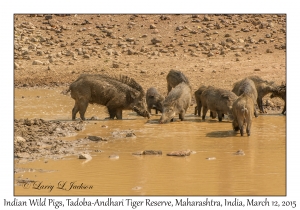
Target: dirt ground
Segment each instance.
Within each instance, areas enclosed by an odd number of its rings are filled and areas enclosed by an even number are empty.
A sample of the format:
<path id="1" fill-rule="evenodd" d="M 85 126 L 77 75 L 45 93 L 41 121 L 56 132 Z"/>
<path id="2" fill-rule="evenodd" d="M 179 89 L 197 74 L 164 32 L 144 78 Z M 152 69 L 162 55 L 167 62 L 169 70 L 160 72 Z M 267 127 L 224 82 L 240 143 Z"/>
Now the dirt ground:
<path id="1" fill-rule="evenodd" d="M 247 76 L 256 75 L 268 81 L 273 81 L 279 85 L 286 82 L 286 15 L 282 14 L 219 15 L 191 14 L 179 15 L 175 14 L 159 15 L 135 15 L 131 14 L 121 15 L 90 15 L 75 14 L 67 15 L 33 15 L 14 15 L 14 88 L 46 87 L 51 88 L 59 86 L 66 87 L 82 73 L 90 73 L 123 74 L 132 77 L 146 90 L 151 87 L 156 87 L 161 94 L 167 95 L 166 75 L 172 69 L 181 70 L 189 79 L 194 92 L 201 85 L 209 85 L 230 90 L 232 89 L 233 83 Z M 39 138 L 31 139 L 36 131 L 24 127 L 29 126 L 47 127 L 44 122 L 39 119 L 30 119 L 32 125 L 28 125 L 28 119 L 15 119 L 15 158 L 35 153 L 33 148 L 39 148 L 36 142 Z M 269 113 L 281 113 L 285 102 L 278 98 L 270 99 L 268 95 L 263 98 L 263 103 Z M 72 131 L 76 132 L 77 124 L 68 125 Z M 16 140 L 17 135 L 25 139 L 25 143 L 21 140 Z M 23 144 L 27 144 L 28 150 L 24 149 Z M 61 145 L 57 142 L 52 147 Z M 33 157 L 39 157 L 39 155 L 29 155 Z M 52 133 L 46 135 L 50 138 Z"/>

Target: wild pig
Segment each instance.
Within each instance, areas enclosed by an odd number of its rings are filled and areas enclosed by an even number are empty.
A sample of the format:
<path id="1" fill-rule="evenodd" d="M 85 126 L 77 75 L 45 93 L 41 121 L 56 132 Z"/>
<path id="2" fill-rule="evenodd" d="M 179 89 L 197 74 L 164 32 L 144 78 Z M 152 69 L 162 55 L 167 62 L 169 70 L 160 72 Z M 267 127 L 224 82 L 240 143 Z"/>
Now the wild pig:
<path id="1" fill-rule="evenodd" d="M 190 85 L 189 80 L 187 78 L 181 71 L 175 70 L 171 69 L 173 70 L 170 70 L 166 78 L 167 82 L 167 85 L 168 93 L 179 84 L 183 82 L 189 85 Z"/>
<path id="2" fill-rule="evenodd" d="M 255 106 L 257 101 L 257 92 L 255 84 L 252 79 L 246 78 L 242 80 L 241 80 L 238 91 L 237 92 L 238 97 L 244 93 L 245 93 L 251 97 L 252 97 L 254 104 L 254 113 L 255 117 L 258 117 Z"/>
<path id="3" fill-rule="evenodd" d="M 202 93 L 202 92 L 208 87 L 203 85 L 199 87 L 197 91 L 194 92 L 194 94 L 197 106 L 195 108 L 195 115 L 199 114 L 197 115 L 200 116 L 201 114 L 201 107 L 202 109 L 201 99 L 200 97 Z"/>
<path id="4" fill-rule="evenodd" d="M 202 93 L 202 92 L 208 87 L 203 85 L 199 87 L 197 91 L 194 92 L 194 94 L 197 106 L 195 108 L 195 113 L 193 114 L 200 116 L 201 116 L 201 107 L 202 109 L 201 99 L 200 97 Z M 210 116 L 213 120 L 214 119 L 217 117 L 217 113 L 215 112 L 210 111 Z M 224 113 L 223 116 L 224 118 Z"/>
<path id="5" fill-rule="evenodd" d="M 162 112 L 162 104 L 164 100 L 164 97 L 159 94 L 156 88 L 152 87 L 148 89 L 146 93 L 146 100 L 148 111 L 151 115 L 151 109 L 155 108 L 156 114 L 158 114 L 158 111 Z"/>
<path id="6" fill-rule="evenodd" d="M 272 81 L 270 82 L 266 80 L 264 80 L 258 76 L 249 76 L 247 78 L 253 81 L 255 85 L 257 92 L 257 104 L 261 113 L 263 113 L 265 112 L 262 105 L 262 101 L 263 97 L 269 93 L 273 92 L 274 88 L 276 88 L 276 85 Z M 240 84 L 242 80 L 239 81 L 235 83 L 234 83 L 232 92 L 234 92 L 235 94 L 239 94 L 237 92 L 239 88 Z"/>
<path id="7" fill-rule="evenodd" d="M 285 104 L 283 109 L 282 114 L 286 114 L 286 84 L 283 84 L 274 89 L 270 97 L 270 98 L 279 97 L 284 100 Z"/>
<path id="8" fill-rule="evenodd" d="M 250 136 L 251 125 L 252 123 L 252 118 L 254 110 L 254 102 L 252 96 L 246 93 L 246 92 L 239 96 L 237 100 L 233 103 L 232 108 L 233 119 L 232 124 L 234 130 L 237 131 L 241 130 L 240 131 L 241 136 L 243 136 L 244 130 L 244 126 L 246 123 L 246 131 L 248 136 Z"/>
<path id="9" fill-rule="evenodd" d="M 204 120 L 207 112 L 209 108 L 212 112 L 216 112 L 218 115 L 218 120 L 222 122 L 222 116 L 223 114 L 227 114 L 231 119 L 232 111 L 232 105 L 234 101 L 238 98 L 237 95 L 230 91 L 217 88 L 211 86 L 206 89 L 203 92 L 200 97 L 203 109 L 202 119 Z"/>
<path id="10" fill-rule="evenodd" d="M 82 120 L 86 120 L 84 116 L 89 103 L 93 104 L 94 103 L 106 106 L 108 110 L 110 119 L 118 118 L 116 119 L 122 119 L 122 110 L 133 110 L 142 116 L 146 117 L 150 117 L 149 113 L 147 112 L 145 100 L 145 94 L 141 86 L 133 79 L 129 77 L 120 75 L 122 76 L 97 75 L 89 75 L 85 74 L 80 76 L 77 80 L 72 83 L 69 88 L 69 91 L 71 91 L 71 97 L 75 100 L 75 104 L 72 110 L 72 120 L 75 120 L 78 111 Z"/>
<path id="11" fill-rule="evenodd" d="M 161 123 L 165 123 L 169 122 L 174 118 L 176 114 L 179 114 L 179 118 L 180 120 L 184 120 L 185 114 L 191 102 L 191 89 L 189 85 L 188 85 L 184 82 L 182 82 L 172 89 L 165 99 L 163 103 L 163 110 L 162 115 L 159 121 Z"/>

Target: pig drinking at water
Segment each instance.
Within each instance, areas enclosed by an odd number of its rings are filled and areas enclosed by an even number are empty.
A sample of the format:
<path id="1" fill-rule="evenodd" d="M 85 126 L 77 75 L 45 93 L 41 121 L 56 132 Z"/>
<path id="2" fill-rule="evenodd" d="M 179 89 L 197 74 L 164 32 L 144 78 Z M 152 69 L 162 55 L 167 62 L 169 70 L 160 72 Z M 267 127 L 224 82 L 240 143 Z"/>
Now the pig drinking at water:
<path id="1" fill-rule="evenodd" d="M 166 78 L 167 82 L 167 85 L 168 93 L 179 84 L 183 82 L 187 84 L 187 85 L 191 85 L 189 84 L 189 80 L 187 78 L 181 71 L 175 70 L 171 69 L 173 70 L 170 70 Z"/>
<path id="2" fill-rule="evenodd" d="M 75 104 L 72 113 L 72 120 L 75 120 L 77 112 L 79 111 L 81 120 L 85 120 L 85 113 L 89 103 L 93 104 L 94 103 L 106 106 L 108 110 L 110 119 L 118 118 L 116 119 L 122 119 L 122 110 L 132 110 L 136 111 L 139 115 L 150 118 L 150 116 L 146 109 L 145 96 L 144 92 L 142 88 L 135 80 L 131 78 L 126 76 L 122 76 L 118 77 L 116 76 L 100 75 L 89 75 L 85 74 L 80 76 L 77 80 L 72 83 L 69 88 L 69 91 L 71 91 L 71 97 L 75 100 Z"/>
<path id="3" fill-rule="evenodd" d="M 258 115 L 256 111 L 255 107 L 257 100 L 257 92 L 255 84 L 251 79 L 247 78 L 246 78 L 240 81 L 240 83 L 239 88 L 237 92 L 238 97 L 244 93 L 245 93 L 253 99 L 254 105 L 254 113 L 255 117 L 258 117 Z"/>
<path id="4" fill-rule="evenodd" d="M 263 108 L 262 101 L 263 97 L 269 93 L 273 92 L 274 88 L 276 88 L 276 85 L 272 81 L 270 82 L 266 80 L 264 80 L 258 76 L 248 76 L 250 77 L 246 77 L 254 82 L 257 93 L 257 102 L 254 103 L 257 104 L 259 108 L 261 113 L 263 113 L 265 112 Z M 235 83 L 232 91 L 233 92 L 239 96 L 238 91 L 240 87 L 241 83 L 244 79 Z"/>
<path id="5" fill-rule="evenodd" d="M 246 123 L 246 131 L 248 136 L 250 136 L 251 125 L 252 123 L 252 118 L 254 110 L 254 104 L 253 97 L 245 92 L 243 94 L 239 96 L 237 100 L 234 102 L 232 106 L 233 118 L 232 126 L 235 131 L 240 131 L 241 136 L 243 136 L 244 130 L 244 126 Z"/>
<path id="6" fill-rule="evenodd" d="M 274 91 L 272 93 L 270 97 L 270 98 L 279 97 L 284 100 L 285 104 L 283 109 L 282 114 L 286 114 L 286 86 L 287 85 L 283 84 L 280 86 L 276 87 Z"/>
<path id="7" fill-rule="evenodd" d="M 165 99 L 163 103 L 163 112 L 161 117 L 159 121 L 161 123 L 165 123 L 169 122 L 174 118 L 176 114 L 179 114 L 179 118 L 180 120 L 184 120 L 185 114 L 191 102 L 191 91 L 190 86 L 183 82 L 179 84 L 169 92 L 168 96 Z"/>
<path id="8" fill-rule="evenodd" d="M 146 95 L 146 101 L 148 109 L 148 111 L 151 115 L 151 109 L 155 109 L 156 110 L 156 114 L 158 114 L 158 111 L 162 112 L 162 104 L 164 100 L 164 97 L 159 94 L 156 88 L 152 87 L 148 89 Z"/>
<path id="9" fill-rule="evenodd" d="M 222 115 L 224 114 L 228 114 L 230 118 L 231 117 L 232 111 L 232 106 L 233 102 L 237 99 L 237 95 L 230 91 L 217 88 L 211 86 L 206 89 L 203 92 L 200 97 L 203 109 L 202 119 L 204 120 L 207 112 L 209 108 L 212 112 L 216 112 L 218 115 L 218 120 L 222 122 Z"/>

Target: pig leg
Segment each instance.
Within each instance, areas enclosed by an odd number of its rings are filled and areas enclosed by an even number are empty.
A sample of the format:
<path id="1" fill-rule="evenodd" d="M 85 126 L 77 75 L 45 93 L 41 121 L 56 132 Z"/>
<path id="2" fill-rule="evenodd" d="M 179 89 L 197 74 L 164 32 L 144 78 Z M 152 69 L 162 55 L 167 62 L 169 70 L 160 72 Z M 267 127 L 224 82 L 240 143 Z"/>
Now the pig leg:
<path id="1" fill-rule="evenodd" d="M 154 113 L 158 114 L 158 109 L 156 107 L 155 110 L 156 112 Z M 149 111 L 149 113 L 150 113 L 150 112 Z"/>
<path id="2" fill-rule="evenodd" d="M 222 114 L 224 114 L 220 111 L 216 112 L 218 113 L 218 119 L 220 123 L 222 120 Z"/>
<path id="3" fill-rule="evenodd" d="M 88 104 L 88 101 L 82 100 L 79 102 L 79 108 L 80 118 L 83 120 L 85 120 L 84 114 L 85 114 Z"/>
<path id="4" fill-rule="evenodd" d="M 197 115 L 198 111 L 198 106 L 195 106 L 194 116 L 195 115 Z"/>
<path id="5" fill-rule="evenodd" d="M 250 136 L 251 124 L 252 122 L 249 116 L 248 115 L 247 124 L 246 131 L 248 136 Z"/>
<path id="6" fill-rule="evenodd" d="M 257 119 L 258 115 L 258 114 L 255 107 L 254 108 L 254 115 Z"/>
<path id="7" fill-rule="evenodd" d="M 72 110 L 72 120 L 75 120 L 76 119 L 76 115 L 79 110 L 79 107 L 77 102 L 75 102 L 74 108 Z"/>
<path id="8" fill-rule="evenodd" d="M 207 106 L 203 106 L 203 109 L 202 120 L 205 120 L 205 117 L 208 110 Z"/>
<path id="9" fill-rule="evenodd" d="M 116 112 L 116 118 L 118 119 L 122 119 L 122 109 L 117 109 Z"/>
<path id="10" fill-rule="evenodd" d="M 198 116 L 202 115 L 201 114 L 201 110 L 202 106 L 200 103 L 197 107 L 198 111 Z"/>
<path id="11" fill-rule="evenodd" d="M 183 121 L 185 116 L 185 112 L 183 110 L 180 114 L 179 112 L 179 118 L 182 122 Z"/>
<path id="12" fill-rule="evenodd" d="M 210 116 L 213 120 L 214 119 L 218 116 L 215 116 L 218 114 L 216 112 L 210 111 Z"/>
<path id="13" fill-rule="evenodd" d="M 234 119 L 232 123 L 234 131 L 239 131 L 239 127 L 238 123 L 236 119 Z"/>
<path id="14" fill-rule="evenodd" d="M 116 117 L 117 113 L 116 109 L 108 107 L 109 117 L 109 119 L 114 119 Z"/>
<path id="15" fill-rule="evenodd" d="M 261 113 L 264 113 L 264 110 L 262 104 L 262 97 L 257 97 L 257 103 Z"/>
<path id="16" fill-rule="evenodd" d="M 243 131 L 243 129 L 244 119 L 238 119 L 238 123 L 240 131 L 241 136 L 243 136 L 244 129 Z"/>
<path id="17" fill-rule="evenodd" d="M 150 115 L 151 113 L 151 108 L 149 107 L 147 107 L 147 111 L 148 111 Z"/>

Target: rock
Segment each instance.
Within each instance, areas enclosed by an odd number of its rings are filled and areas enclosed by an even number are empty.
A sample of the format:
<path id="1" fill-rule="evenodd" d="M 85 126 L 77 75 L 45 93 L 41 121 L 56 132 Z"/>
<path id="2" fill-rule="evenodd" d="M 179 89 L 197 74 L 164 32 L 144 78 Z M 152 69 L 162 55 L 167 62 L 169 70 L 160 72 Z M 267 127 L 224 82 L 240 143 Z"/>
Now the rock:
<path id="1" fill-rule="evenodd" d="M 29 158 L 30 156 L 31 155 L 26 152 L 21 152 L 14 155 L 16 156 L 14 157 L 19 158 Z"/>
<path id="2" fill-rule="evenodd" d="M 235 54 L 235 56 L 240 57 L 242 56 L 242 53 L 238 52 Z"/>
<path id="3" fill-rule="evenodd" d="M 90 55 L 86 54 L 85 53 L 83 57 L 89 59 L 90 57 Z"/>
<path id="4" fill-rule="evenodd" d="M 19 63 L 18 65 L 15 61 L 14 64 L 14 69 L 16 70 L 20 68 Z"/>
<path id="5" fill-rule="evenodd" d="M 266 53 L 273 53 L 273 50 L 269 49 L 268 50 L 267 48 Z"/>
<path id="6" fill-rule="evenodd" d="M 106 52 L 107 55 L 113 55 L 114 54 L 114 50 L 112 49 L 108 49 Z"/>
<path id="7" fill-rule="evenodd" d="M 113 62 L 112 67 L 115 68 L 119 68 L 120 66 L 117 62 Z"/>
<path id="8" fill-rule="evenodd" d="M 118 155 L 110 155 L 109 158 L 110 159 L 116 160 L 120 158 L 119 157 Z"/>
<path id="9" fill-rule="evenodd" d="M 145 70 L 141 70 L 140 73 L 147 73 L 147 71 Z"/>
<path id="10" fill-rule="evenodd" d="M 43 62 L 42 62 L 38 60 L 34 60 L 32 64 L 33 65 L 43 65 Z"/>
<path id="11" fill-rule="evenodd" d="M 127 38 L 126 40 L 127 42 L 131 42 L 135 41 L 135 38 L 131 37 L 132 38 Z"/>
<path id="12" fill-rule="evenodd" d="M 209 160 L 215 160 L 217 158 L 213 157 L 209 157 L 205 159 Z"/>
<path id="13" fill-rule="evenodd" d="M 99 118 L 97 116 L 93 116 L 89 119 L 92 120 L 99 120 Z"/>
<path id="14" fill-rule="evenodd" d="M 274 107 L 274 103 L 268 99 L 266 101 L 266 105 L 269 106 Z"/>
<path id="15" fill-rule="evenodd" d="M 153 24 L 151 24 L 150 27 L 150 29 L 156 29 L 156 26 Z"/>
<path id="16" fill-rule="evenodd" d="M 214 53 L 212 52 L 210 52 L 206 55 L 209 57 L 215 56 L 214 55 Z"/>
<path id="17" fill-rule="evenodd" d="M 167 152 L 167 156 L 182 156 L 180 157 L 185 156 L 189 156 L 191 154 L 191 150 L 185 150 L 183 151 L 175 151 L 168 153 Z"/>
<path id="18" fill-rule="evenodd" d="M 40 56 L 44 55 L 44 52 L 42 50 L 38 50 L 37 53 L 38 56 Z"/>
<path id="19" fill-rule="evenodd" d="M 105 138 L 100 137 L 96 136 L 88 136 L 87 138 L 92 141 L 107 141 L 107 139 Z"/>
<path id="20" fill-rule="evenodd" d="M 16 136 L 14 141 L 17 142 L 26 142 L 26 141 L 23 137 L 19 136 Z"/>
<path id="21" fill-rule="evenodd" d="M 51 63 L 53 63 L 57 60 L 54 58 L 50 58 L 49 61 Z"/>
<path id="22" fill-rule="evenodd" d="M 52 19 L 52 15 L 46 15 L 45 18 L 47 20 Z"/>
<path id="23" fill-rule="evenodd" d="M 185 29 L 185 26 L 177 26 L 176 29 L 177 31 L 181 31 L 181 30 Z"/>
<path id="24" fill-rule="evenodd" d="M 132 155 L 162 155 L 162 151 L 160 150 L 143 150 L 145 151 L 140 151 L 132 153 Z"/>
<path id="25" fill-rule="evenodd" d="M 79 154 L 78 158 L 81 159 L 85 159 L 89 160 L 92 159 L 91 155 L 87 153 L 82 153 L 80 154 Z"/>
<path id="26" fill-rule="evenodd" d="M 158 34 L 159 32 L 159 30 L 158 29 L 154 29 L 152 32 L 152 34 Z"/>
<path id="27" fill-rule="evenodd" d="M 139 186 L 136 186 L 131 189 L 133 190 L 141 190 L 143 188 Z"/>
<path id="28" fill-rule="evenodd" d="M 209 16 L 205 15 L 203 20 L 206 21 L 210 21 L 211 19 Z"/>
<path id="29" fill-rule="evenodd" d="M 239 151 L 238 149 L 238 151 L 233 154 L 235 155 L 241 155 L 241 156 L 245 155 L 244 151 L 240 149 Z"/>
<path id="30" fill-rule="evenodd" d="M 135 133 L 131 132 L 128 133 L 127 132 L 125 137 L 127 137 L 125 138 L 131 137 L 135 138 L 136 137 Z"/>
<path id="31" fill-rule="evenodd" d="M 152 44 L 155 44 L 163 42 L 159 39 L 155 38 L 154 38 L 151 40 Z"/>

